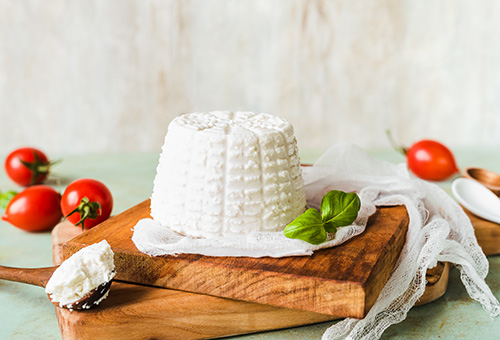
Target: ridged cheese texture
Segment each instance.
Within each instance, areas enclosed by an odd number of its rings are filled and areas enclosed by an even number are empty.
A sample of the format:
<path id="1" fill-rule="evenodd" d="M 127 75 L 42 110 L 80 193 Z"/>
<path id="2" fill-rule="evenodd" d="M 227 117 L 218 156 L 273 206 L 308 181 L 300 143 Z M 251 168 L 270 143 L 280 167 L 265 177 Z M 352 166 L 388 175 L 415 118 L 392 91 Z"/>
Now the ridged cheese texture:
<path id="1" fill-rule="evenodd" d="M 192 113 L 179 116 L 170 123 L 165 139 L 156 174 L 151 202 L 151 217 L 162 225 L 187 236 L 209 238 L 213 237 L 245 234 L 254 231 L 279 231 L 305 210 L 306 199 L 297 145 L 292 126 L 288 121 L 278 117 L 261 113 L 218 111 L 214 112 Z"/>

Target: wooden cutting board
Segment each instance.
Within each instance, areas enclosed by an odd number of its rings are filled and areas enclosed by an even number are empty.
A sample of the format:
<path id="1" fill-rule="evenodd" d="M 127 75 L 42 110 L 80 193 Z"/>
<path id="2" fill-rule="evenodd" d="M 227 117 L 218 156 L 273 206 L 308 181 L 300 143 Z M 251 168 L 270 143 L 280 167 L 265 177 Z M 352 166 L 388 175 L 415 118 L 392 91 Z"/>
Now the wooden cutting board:
<path id="1" fill-rule="evenodd" d="M 93 340 L 97 339 L 114 340 L 165 340 L 169 339 L 184 340 L 209 339 L 307 325 L 337 319 L 333 316 L 299 310 L 272 306 L 168 289 L 114 281 L 111 287 L 109 296 L 96 308 L 83 311 L 71 311 L 55 306 L 56 314 L 61 334 L 63 340 Z M 63 262 L 63 243 L 80 234 L 81 230 L 68 222 L 62 222 L 52 230 L 53 256 L 54 266 Z"/>
<path id="2" fill-rule="evenodd" d="M 174 290 L 114 281 L 109 296 L 96 308 L 85 311 L 71 311 L 55 307 L 58 321 L 63 340 L 91 340 L 95 339 L 118 340 L 143 340 L 150 339 L 165 340 L 169 339 L 184 340 L 209 339 L 306 325 L 334 320 L 335 316 L 248 302 Z M 426 278 L 428 282 L 425 292 L 417 304 L 424 304 L 435 300 L 445 293 L 448 281 L 449 265 L 441 265 L 427 272 Z M 81 234 L 81 230 L 73 226 L 68 222 L 63 222 L 52 230 L 53 250 L 53 259 L 55 266 L 63 261 L 63 243 Z"/>
<path id="3" fill-rule="evenodd" d="M 372 306 L 386 282 L 396 262 L 404 243 L 408 224 L 408 216 L 405 207 L 382 207 L 371 217 L 364 233 L 339 246 L 318 251 L 314 255 L 279 258 L 215 257 L 187 254 L 153 257 L 140 253 L 131 240 L 132 230 L 138 220 L 150 216 L 149 199 L 114 217 L 109 219 L 98 226 L 74 238 L 63 245 L 64 258 L 67 258 L 77 251 L 86 246 L 106 239 L 115 253 L 115 262 L 118 280 L 222 297 L 245 301 L 303 310 L 341 317 L 363 318 Z"/>
<path id="4" fill-rule="evenodd" d="M 485 255 L 496 255 L 500 254 L 500 225 L 498 224 L 481 218 L 464 209 L 466 213 L 470 219 L 473 226 L 476 238 Z"/>

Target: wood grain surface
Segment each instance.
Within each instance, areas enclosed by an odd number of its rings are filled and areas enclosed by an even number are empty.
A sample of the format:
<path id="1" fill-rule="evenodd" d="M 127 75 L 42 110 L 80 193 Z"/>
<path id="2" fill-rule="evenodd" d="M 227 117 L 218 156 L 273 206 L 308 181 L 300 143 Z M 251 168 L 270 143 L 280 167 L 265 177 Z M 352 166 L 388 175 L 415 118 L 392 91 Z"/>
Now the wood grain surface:
<path id="1" fill-rule="evenodd" d="M 438 262 L 437 266 L 433 268 L 427 270 L 426 274 L 426 278 L 427 282 L 425 292 L 419 299 L 416 303 L 415 306 L 423 305 L 432 302 L 436 300 L 445 294 L 448 285 L 449 279 L 449 274 L 451 266 L 450 263 L 444 262 L 446 263 Z"/>
<path id="2" fill-rule="evenodd" d="M 382 207 L 371 217 L 364 233 L 337 247 L 317 251 L 314 255 L 278 258 L 215 257 L 187 254 L 153 257 L 140 253 L 131 240 L 132 230 L 138 220 L 149 216 L 149 199 L 108 220 L 96 227 L 64 244 L 64 258 L 68 257 L 85 246 L 106 239 L 114 251 L 118 280 L 181 290 L 240 300 L 298 309 L 338 316 L 361 318 L 365 316 L 375 301 L 388 278 L 403 246 L 408 224 L 408 216 L 404 207 Z"/>
<path id="3" fill-rule="evenodd" d="M 58 321 L 63 340 L 109 339 L 114 340 L 128 339 L 132 340 L 153 339 L 164 340 L 169 339 L 190 340 L 215 338 L 294 327 L 334 320 L 338 317 L 324 314 L 229 299 L 175 290 L 114 281 L 111 288 L 109 297 L 96 308 L 86 311 L 71 311 L 55 307 Z M 420 305 L 434 301 L 445 293 L 448 281 L 449 265 L 445 264 L 429 271 L 427 276 L 428 284 L 424 294 L 416 304 Z M 63 262 L 63 243 L 82 234 L 81 229 L 73 226 L 68 222 L 64 222 L 55 227 L 52 234 L 54 266 Z"/>
<path id="4" fill-rule="evenodd" d="M 489 256 L 492 255 L 496 255 L 500 254 L 500 225 L 498 224 L 481 218 L 464 209 L 464 210 L 470 219 L 473 226 L 476 238 L 485 255 Z"/>
<path id="5" fill-rule="evenodd" d="M 114 281 L 111 287 L 109 296 L 96 308 L 84 311 L 70 311 L 66 309 L 55 307 L 61 335 L 63 340 L 92 340 L 96 339 L 117 340 L 139 340 L 153 339 L 162 340 L 173 339 L 184 340 L 207 339 L 293 327 L 334 320 L 334 316 L 299 310 L 272 306 L 168 289 Z M 63 261 L 62 244 L 81 233 L 81 229 L 73 227 L 69 222 L 63 222 L 52 230 L 53 260 L 56 266 Z"/>

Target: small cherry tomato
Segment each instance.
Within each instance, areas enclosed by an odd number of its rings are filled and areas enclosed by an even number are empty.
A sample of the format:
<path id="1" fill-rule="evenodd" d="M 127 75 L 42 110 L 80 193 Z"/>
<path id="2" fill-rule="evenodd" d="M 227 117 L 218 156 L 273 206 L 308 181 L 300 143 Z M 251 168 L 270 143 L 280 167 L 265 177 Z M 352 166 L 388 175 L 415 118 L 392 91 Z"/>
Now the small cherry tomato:
<path id="1" fill-rule="evenodd" d="M 61 219 L 62 215 L 60 207 L 60 195 L 57 191 L 50 187 L 45 185 L 34 185 L 23 190 L 13 197 L 7 206 L 5 212 L 2 217 L 2 219 L 23 230 L 33 232 L 38 232 L 51 230 Z"/>
<path id="2" fill-rule="evenodd" d="M 411 172 L 421 179 L 433 181 L 444 181 L 459 171 L 454 157 L 451 151 L 444 145 L 439 142 L 432 140 L 422 140 L 413 144 L 410 148 L 407 148 L 396 145 L 389 131 L 386 132 L 393 147 L 405 155 L 407 159 L 408 168 L 409 168 Z"/>
<path id="3" fill-rule="evenodd" d="M 8 176 L 16 183 L 22 186 L 28 186 L 42 183 L 48 176 L 51 164 L 46 155 L 41 151 L 37 149 L 29 147 L 23 147 L 25 148 L 20 148 L 13 151 L 8 155 L 5 161 L 5 169 Z"/>
<path id="4" fill-rule="evenodd" d="M 85 179 L 79 179 L 69 184 L 62 196 L 61 201 L 61 210 L 66 219 L 76 226 L 81 225 L 83 229 L 89 229 L 105 220 L 110 216 L 113 206 L 113 200 L 112 195 L 108 188 L 102 183 L 96 180 L 84 178 Z"/>
<path id="5" fill-rule="evenodd" d="M 446 146 L 436 141 L 430 140 L 421 140 L 410 147 L 406 153 L 407 161 L 409 169 L 418 177 L 426 180 L 435 181 L 442 181 L 447 179 L 459 171 L 452 153 Z"/>

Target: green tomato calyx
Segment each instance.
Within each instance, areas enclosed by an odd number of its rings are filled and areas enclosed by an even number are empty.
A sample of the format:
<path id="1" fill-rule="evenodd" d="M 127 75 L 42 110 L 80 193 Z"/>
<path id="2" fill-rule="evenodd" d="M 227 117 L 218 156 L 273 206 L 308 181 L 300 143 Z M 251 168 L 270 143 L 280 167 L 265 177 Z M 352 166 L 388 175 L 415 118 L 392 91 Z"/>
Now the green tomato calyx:
<path id="1" fill-rule="evenodd" d="M 88 197 L 83 197 L 81 200 L 79 205 L 72 211 L 64 217 L 67 218 L 75 213 L 80 213 L 80 220 L 74 225 L 77 226 L 81 225 L 83 231 L 86 218 L 95 219 L 102 214 L 102 210 L 101 205 L 99 202 L 89 200 Z"/>

